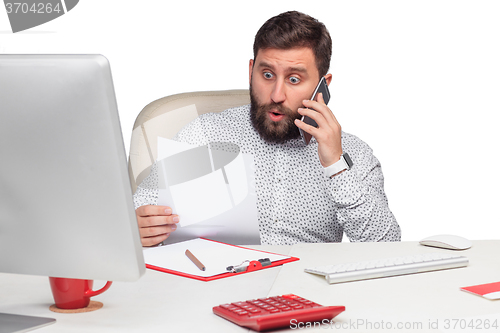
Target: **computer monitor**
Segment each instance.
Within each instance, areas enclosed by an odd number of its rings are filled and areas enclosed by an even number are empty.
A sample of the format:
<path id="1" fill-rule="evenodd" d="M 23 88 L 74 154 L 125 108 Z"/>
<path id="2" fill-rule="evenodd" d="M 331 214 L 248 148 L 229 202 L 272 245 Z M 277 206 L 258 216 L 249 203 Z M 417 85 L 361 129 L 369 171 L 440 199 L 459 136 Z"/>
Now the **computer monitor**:
<path id="1" fill-rule="evenodd" d="M 145 267 L 128 174 L 126 158 L 109 63 L 102 55 L 0 55 L 0 272 L 60 277 L 117 281 L 135 281 L 144 273 Z"/>

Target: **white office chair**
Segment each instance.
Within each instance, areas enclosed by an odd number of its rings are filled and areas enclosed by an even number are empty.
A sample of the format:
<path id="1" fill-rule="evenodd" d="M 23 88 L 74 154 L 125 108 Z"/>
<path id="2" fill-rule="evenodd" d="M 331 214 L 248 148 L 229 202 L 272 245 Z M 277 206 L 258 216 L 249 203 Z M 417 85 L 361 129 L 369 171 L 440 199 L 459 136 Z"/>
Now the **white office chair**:
<path id="1" fill-rule="evenodd" d="M 229 108 L 244 105 L 250 103 L 249 90 L 227 90 L 225 91 L 210 91 L 185 93 L 173 95 L 161 98 L 150 103 L 139 113 L 134 124 L 131 141 L 128 166 L 130 179 L 133 192 L 135 192 L 137 187 L 149 174 L 151 165 L 156 161 L 157 155 L 157 137 L 171 138 L 182 128 L 201 114 L 212 112 L 220 112 Z"/>

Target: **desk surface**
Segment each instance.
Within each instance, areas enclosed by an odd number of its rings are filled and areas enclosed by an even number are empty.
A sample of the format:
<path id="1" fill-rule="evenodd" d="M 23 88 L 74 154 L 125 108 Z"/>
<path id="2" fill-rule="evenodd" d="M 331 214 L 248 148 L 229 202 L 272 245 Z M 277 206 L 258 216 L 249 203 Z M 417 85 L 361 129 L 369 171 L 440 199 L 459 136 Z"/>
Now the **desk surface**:
<path id="1" fill-rule="evenodd" d="M 500 240 L 494 241 L 474 241 L 471 249 L 460 252 L 470 259 L 469 267 L 464 268 L 331 285 L 322 277 L 305 273 L 304 268 L 322 265 L 445 250 L 420 246 L 417 242 L 378 243 L 299 244 L 292 246 L 254 246 L 258 249 L 296 256 L 301 260 L 283 266 L 208 282 L 204 282 L 150 270 L 138 281 L 133 283 L 115 282 L 109 290 L 93 299 L 104 303 L 104 308 L 94 312 L 78 314 L 62 314 L 51 312 L 48 308 L 53 302 L 47 277 L 0 274 L 0 312 L 56 318 L 57 323 L 39 329 L 34 332 L 142 332 L 146 331 L 195 332 L 244 332 L 245 330 L 212 314 L 212 307 L 224 303 L 289 293 L 294 293 L 324 305 L 345 305 L 347 310 L 335 319 L 335 323 L 321 328 L 342 331 L 367 331 L 371 329 L 378 331 L 439 332 L 435 324 L 437 319 L 444 332 L 452 332 L 453 324 L 457 327 L 464 324 L 464 320 L 474 319 L 476 324 L 484 323 L 485 319 L 497 319 L 500 327 L 500 301 L 492 301 L 458 290 L 465 286 L 500 281 Z M 483 327 L 482 332 L 497 331 Z M 104 282 L 96 281 L 96 288 Z M 405 326 L 396 330 L 398 323 Z"/>
<path id="2" fill-rule="evenodd" d="M 461 287 L 500 281 L 500 241 L 473 241 L 473 248 L 463 251 L 453 251 L 453 253 L 468 256 L 469 266 L 462 268 L 337 284 L 328 285 L 323 277 L 304 273 L 304 268 L 325 265 L 325 261 L 333 264 L 433 252 L 448 252 L 452 251 L 419 245 L 418 242 L 382 243 L 298 244 L 292 248 L 290 255 L 298 256 L 301 260 L 290 266 L 283 266 L 270 291 L 271 295 L 292 292 L 324 305 L 344 305 L 347 310 L 335 319 L 337 327 L 344 331 L 392 331 L 399 326 L 403 332 L 437 332 L 436 323 L 443 332 L 452 332 L 451 328 L 463 326 L 472 319 L 478 328 L 470 332 L 477 332 L 483 324 L 483 332 L 500 331 L 500 301 L 492 301 L 460 290 Z M 485 319 L 497 319 L 497 328 L 484 329 Z"/>

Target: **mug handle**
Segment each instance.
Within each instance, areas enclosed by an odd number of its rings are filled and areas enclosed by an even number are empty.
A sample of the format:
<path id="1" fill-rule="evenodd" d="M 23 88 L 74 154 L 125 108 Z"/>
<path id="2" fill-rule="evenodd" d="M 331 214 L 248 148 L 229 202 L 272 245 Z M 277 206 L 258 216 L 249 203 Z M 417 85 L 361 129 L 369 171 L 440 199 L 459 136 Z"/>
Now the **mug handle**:
<path id="1" fill-rule="evenodd" d="M 96 296 L 104 292 L 109 289 L 112 283 L 112 281 L 107 281 L 107 282 L 104 287 L 103 287 L 100 289 L 95 291 L 93 290 L 88 290 L 85 292 L 85 296 L 90 297 Z"/>

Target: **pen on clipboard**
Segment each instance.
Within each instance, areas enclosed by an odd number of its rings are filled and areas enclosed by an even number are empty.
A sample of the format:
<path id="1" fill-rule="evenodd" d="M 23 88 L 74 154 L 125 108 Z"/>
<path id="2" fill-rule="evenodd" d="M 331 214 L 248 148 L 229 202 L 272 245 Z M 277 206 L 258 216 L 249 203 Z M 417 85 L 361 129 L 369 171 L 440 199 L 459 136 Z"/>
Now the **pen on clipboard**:
<path id="1" fill-rule="evenodd" d="M 185 252 L 186 256 L 197 266 L 200 270 L 205 271 L 206 268 L 205 267 L 188 249 Z"/>

